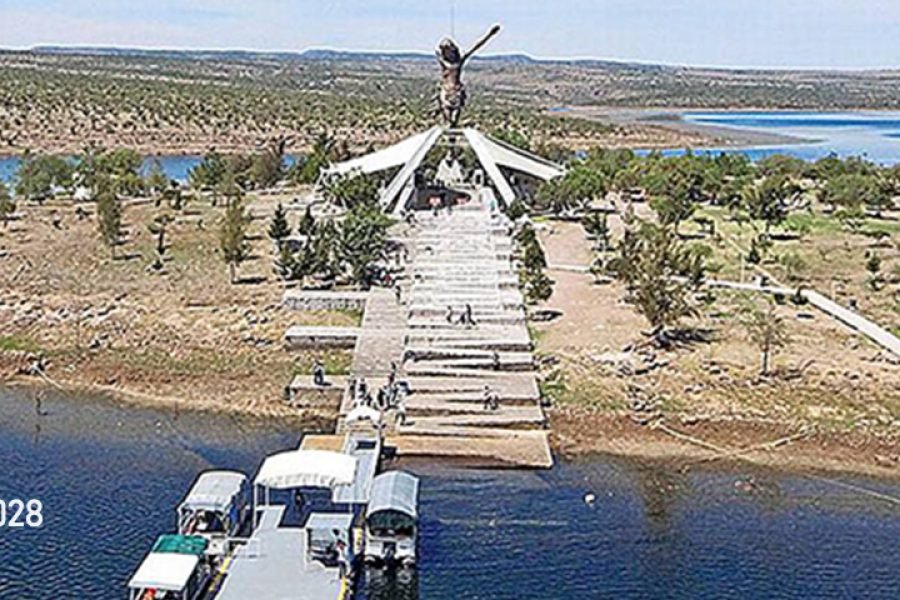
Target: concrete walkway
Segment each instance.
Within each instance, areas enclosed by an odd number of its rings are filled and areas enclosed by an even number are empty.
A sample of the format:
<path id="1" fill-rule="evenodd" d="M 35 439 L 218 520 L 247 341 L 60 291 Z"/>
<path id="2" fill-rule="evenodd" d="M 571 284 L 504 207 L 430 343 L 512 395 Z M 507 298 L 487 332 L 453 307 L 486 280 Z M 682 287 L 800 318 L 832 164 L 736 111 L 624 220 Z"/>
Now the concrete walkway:
<path id="1" fill-rule="evenodd" d="M 504 464 L 545 468 L 553 465 L 536 378 L 532 346 L 526 326 L 524 304 L 511 259 L 513 244 L 508 220 L 477 202 L 434 217 L 430 212 L 417 212 L 417 224 L 406 241 L 411 257 L 404 279 L 402 304 L 397 303 L 393 290 L 375 289 L 370 296 L 355 350 L 352 375 L 365 377 L 373 391 L 384 385 L 392 361 L 400 367 L 399 378 L 409 383 L 410 393 L 405 399 L 406 423 L 390 426 L 388 442 L 405 455 L 436 457 L 461 457 L 487 465 Z M 468 304 L 475 325 L 458 323 Z M 496 409 L 485 408 L 485 394 L 494 395 L 499 405 Z M 348 395 L 341 408 L 344 415 L 353 407 Z M 448 307 L 454 315 L 448 323 Z"/>
<path id="2" fill-rule="evenodd" d="M 416 445 L 424 448 L 431 444 L 456 447 L 468 440 L 468 454 L 521 465 L 525 456 L 532 467 L 549 467 L 552 462 L 536 379 L 532 346 L 526 326 L 524 304 L 511 259 L 513 248 L 509 222 L 504 216 L 490 213 L 486 206 L 476 202 L 436 216 L 423 212 L 417 214 L 419 224 L 409 242 L 412 252 L 404 373 L 412 392 L 406 399 L 407 422 L 396 430 L 398 435 L 416 438 Z M 484 409 L 485 393 L 496 395 L 500 407 L 494 410 Z M 463 325 L 458 322 L 469 305 L 475 325 Z M 447 322 L 452 310 L 452 322 Z"/>

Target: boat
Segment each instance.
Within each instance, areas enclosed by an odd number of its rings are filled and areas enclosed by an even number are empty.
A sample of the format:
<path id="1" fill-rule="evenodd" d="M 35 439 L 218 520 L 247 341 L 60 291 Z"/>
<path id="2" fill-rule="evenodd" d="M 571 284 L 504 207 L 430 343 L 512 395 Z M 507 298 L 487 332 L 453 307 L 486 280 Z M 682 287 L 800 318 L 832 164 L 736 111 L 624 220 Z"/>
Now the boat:
<path id="1" fill-rule="evenodd" d="M 184 535 L 197 535 L 208 541 L 207 553 L 212 556 L 221 557 L 228 553 L 229 547 L 229 540 L 239 536 L 250 515 L 250 486 L 248 477 L 242 473 L 231 471 L 208 471 L 199 475 L 191 489 L 178 507 L 178 533 Z"/>
<path id="2" fill-rule="evenodd" d="M 418 510 L 418 497 L 419 479 L 410 474 L 402 471 L 390 471 L 376 476 L 372 482 L 371 493 L 365 517 L 365 532 L 364 559 L 368 564 L 387 566 L 400 565 L 408 568 L 416 564 L 417 558 Z"/>
<path id="3" fill-rule="evenodd" d="M 201 536 L 173 534 L 159 536 L 151 551 L 146 556 L 128 584 L 130 600 L 196 600 L 202 597 L 212 577 L 213 570 L 212 559 L 205 554 L 209 543 Z"/>

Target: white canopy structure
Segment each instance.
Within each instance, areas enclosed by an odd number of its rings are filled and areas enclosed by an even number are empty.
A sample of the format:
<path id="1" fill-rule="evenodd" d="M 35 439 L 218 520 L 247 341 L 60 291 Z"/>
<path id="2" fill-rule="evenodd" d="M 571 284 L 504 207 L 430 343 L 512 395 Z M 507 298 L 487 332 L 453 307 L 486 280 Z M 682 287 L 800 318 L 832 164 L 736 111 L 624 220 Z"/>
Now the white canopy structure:
<path id="1" fill-rule="evenodd" d="M 181 592 L 188 586 L 199 561 L 199 557 L 195 555 L 174 553 L 163 553 L 151 552 L 145 559 L 129 583 L 129 588 L 134 590 L 151 589 L 175 592 Z"/>
<path id="2" fill-rule="evenodd" d="M 180 509 L 201 510 L 212 510 L 225 511 L 230 505 L 235 496 L 241 493 L 248 476 L 238 472 L 228 471 L 209 471 L 201 474 L 190 491 L 181 504 Z"/>
<path id="3" fill-rule="evenodd" d="M 380 199 L 382 207 L 386 212 L 398 213 L 404 209 L 414 192 L 415 173 L 429 152 L 445 134 L 462 135 L 473 150 L 491 183 L 495 186 L 503 202 L 507 206 L 515 200 L 515 193 L 499 167 L 503 167 L 546 181 L 562 176 L 565 172 L 562 167 L 533 154 L 488 137 L 474 129 L 451 130 L 439 127 L 435 127 L 427 131 L 404 140 L 396 144 L 367 155 L 333 165 L 323 173 L 324 176 L 354 173 L 371 174 L 398 167 L 401 168 L 383 191 Z"/>
<path id="4" fill-rule="evenodd" d="M 313 450 L 295 450 L 269 456 L 264 462 L 255 479 L 254 484 L 269 489 L 290 489 L 304 487 L 334 488 L 339 485 L 350 485 L 354 480 L 357 463 L 356 458 L 342 453 Z"/>

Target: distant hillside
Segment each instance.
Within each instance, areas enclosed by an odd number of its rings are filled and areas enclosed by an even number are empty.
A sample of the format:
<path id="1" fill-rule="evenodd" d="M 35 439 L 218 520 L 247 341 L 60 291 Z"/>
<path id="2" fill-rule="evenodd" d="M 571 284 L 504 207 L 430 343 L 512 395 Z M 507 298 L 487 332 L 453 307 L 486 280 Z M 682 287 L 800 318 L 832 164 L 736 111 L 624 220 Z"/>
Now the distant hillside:
<path id="1" fill-rule="evenodd" d="M 122 57 L 160 58 L 172 60 L 208 60 L 231 61 L 274 60 L 310 60 L 355 62 L 360 61 L 376 62 L 387 61 L 434 61 L 434 54 L 424 52 L 375 52 L 313 48 L 298 52 L 272 52 L 233 50 L 194 50 L 150 49 L 92 46 L 37 46 L 30 51 L 36 54 Z M 546 59 L 536 58 L 523 53 L 487 54 L 474 57 L 475 61 L 484 63 L 534 65 L 568 65 L 595 68 L 620 69 L 625 68 L 651 71 L 668 69 L 672 67 L 595 59 Z"/>

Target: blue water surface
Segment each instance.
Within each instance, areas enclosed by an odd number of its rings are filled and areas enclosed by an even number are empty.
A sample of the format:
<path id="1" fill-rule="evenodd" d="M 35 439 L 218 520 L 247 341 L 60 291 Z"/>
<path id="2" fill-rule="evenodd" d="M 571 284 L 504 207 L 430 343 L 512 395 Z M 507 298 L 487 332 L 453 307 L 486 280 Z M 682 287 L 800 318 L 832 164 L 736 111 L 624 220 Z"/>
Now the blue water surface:
<path id="1" fill-rule="evenodd" d="M 186 182 L 190 171 L 202 161 L 202 156 L 196 155 L 160 155 L 145 157 L 142 172 L 147 174 L 154 161 L 158 160 L 165 174 L 171 179 L 181 182 Z M 0 181 L 10 182 L 14 181 L 21 159 L 17 156 L 0 157 Z M 285 166 L 292 166 L 298 157 L 294 155 L 285 155 Z"/>
<path id="2" fill-rule="evenodd" d="M 785 154 L 812 161 L 834 154 L 843 158 L 854 156 L 863 157 L 880 164 L 889 165 L 900 163 L 900 113 L 891 112 L 690 112 L 682 116 L 687 122 L 784 135 L 798 138 L 798 142 L 766 146 L 703 150 L 708 153 L 729 152 L 740 152 L 755 160 L 774 154 Z M 798 143 L 801 139 L 810 143 Z"/>
<path id="3" fill-rule="evenodd" d="M 421 476 L 421 539 L 419 572 L 365 573 L 358 598 L 365 600 L 671 598 L 896 598 L 900 583 L 900 557 L 895 548 L 900 535 L 900 506 L 817 478 L 744 468 L 682 472 L 673 467 L 599 457 L 559 464 L 550 471 L 469 470 L 418 462 L 401 465 Z M 0 600 L 126 597 L 125 584 L 158 533 L 174 528 L 174 508 L 200 470 L 231 467 L 253 473 L 266 453 L 296 446 L 300 433 L 280 422 L 180 412 L 125 408 L 108 401 L 50 395 L 42 404 L 48 415 L 37 417 L 31 392 L 0 389 L 0 498 L 35 497 L 44 501 L 46 522 L 41 530 L 0 530 Z M 900 498 L 900 485 L 840 478 L 844 482 Z M 750 493 L 734 485 L 751 477 L 755 483 Z M 592 507 L 583 501 L 587 491 L 598 496 Z"/>

